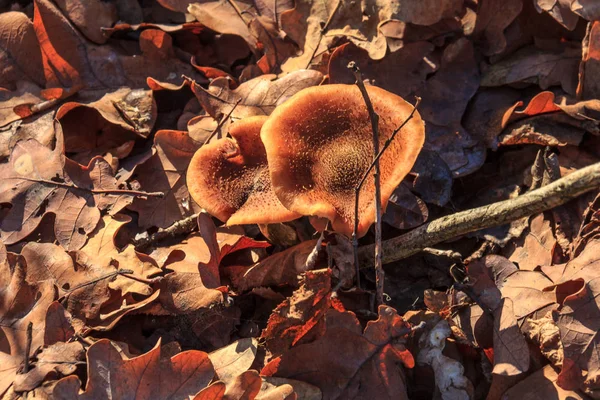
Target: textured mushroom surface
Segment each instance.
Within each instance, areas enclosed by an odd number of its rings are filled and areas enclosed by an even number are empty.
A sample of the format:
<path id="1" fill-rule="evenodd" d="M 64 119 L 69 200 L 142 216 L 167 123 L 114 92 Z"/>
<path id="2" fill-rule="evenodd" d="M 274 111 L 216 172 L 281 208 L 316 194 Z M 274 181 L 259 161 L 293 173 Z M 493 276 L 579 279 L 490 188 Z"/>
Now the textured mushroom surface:
<path id="1" fill-rule="evenodd" d="M 203 146 L 194 155 L 187 170 L 187 182 L 189 191 L 194 200 L 211 214 L 229 225 L 261 223 L 265 224 L 289 221 L 301 216 L 286 209 L 280 202 L 272 190 L 265 150 L 260 138 L 260 130 L 267 117 L 262 115 L 243 119 L 230 126 L 229 133 L 232 138 L 226 137 Z"/>
<path id="2" fill-rule="evenodd" d="M 332 222 L 333 229 L 348 236 L 352 234 L 354 223 L 354 190 L 373 159 L 372 131 L 367 108 L 357 86 L 337 84 L 305 89 L 275 109 L 261 130 L 261 138 L 266 149 L 273 189 L 280 201 L 286 208 L 304 215 L 314 215 L 327 218 Z M 380 160 L 381 176 L 381 202 L 384 209 L 392 192 L 410 171 L 424 143 L 424 123 L 416 111 L 413 117 L 396 136 Z M 380 149 L 396 128 L 407 119 L 413 107 L 399 96 L 373 86 L 368 85 L 367 89 L 375 111 L 379 114 Z M 363 236 L 375 219 L 374 180 L 372 172 L 360 191 L 358 237 Z"/>

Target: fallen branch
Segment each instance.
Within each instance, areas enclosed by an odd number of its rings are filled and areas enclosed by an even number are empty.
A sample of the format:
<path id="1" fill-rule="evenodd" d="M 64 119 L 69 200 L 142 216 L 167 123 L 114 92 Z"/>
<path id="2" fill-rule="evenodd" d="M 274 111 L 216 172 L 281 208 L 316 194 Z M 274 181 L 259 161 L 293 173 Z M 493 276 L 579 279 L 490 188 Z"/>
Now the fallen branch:
<path id="1" fill-rule="evenodd" d="M 585 193 L 600 187 L 600 162 L 581 169 L 545 186 L 522 195 L 516 198 L 460 212 L 443 217 L 423 225 L 403 235 L 383 241 L 383 263 L 389 263 L 403 259 L 419 252 L 423 249 L 465 234 L 487 228 L 503 225 L 515 220 L 555 208 Z M 367 245 L 359 248 L 359 259 L 362 268 L 373 266 L 373 259 L 374 245 Z"/>

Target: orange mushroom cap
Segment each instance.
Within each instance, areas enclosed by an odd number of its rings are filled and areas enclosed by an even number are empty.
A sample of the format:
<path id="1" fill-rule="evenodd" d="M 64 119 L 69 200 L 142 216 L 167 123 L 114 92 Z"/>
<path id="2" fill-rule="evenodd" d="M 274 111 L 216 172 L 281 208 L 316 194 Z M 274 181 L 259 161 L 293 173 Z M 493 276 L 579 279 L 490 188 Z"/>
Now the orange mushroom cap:
<path id="1" fill-rule="evenodd" d="M 203 146 L 194 155 L 187 169 L 187 185 L 192 198 L 209 213 L 230 225 L 258 223 L 266 224 L 289 221 L 301 216 L 286 209 L 280 202 L 272 190 L 270 180 L 265 149 L 260 139 L 260 130 L 267 118 L 266 116 L 254 116 L 235 122 L 229 129 L 230 138 L 226 137 Z"/>
<path id="2" fill-rule="evenodd" d="M 357 86 L 334 84 L 304 89 L 275 109 L 261 130 L 261 138 L 266 149 L 273 190 L 283 205 L 290 210 L 305 215 L 314 215 L 327 218 L 332 222 L 333 229 L 348 236 L 352 234 L 354 223 L 355 188 L 373 160 L 372 130 L 366 105 Z M 393 191 L 410 171 L 423 145 L 425 137 L 424 123 L 416 111 L 411 120 L 402 128 L 380 159 L 381 181 L 381 202 L 384 210 Z M 375 111 L 379 116 L 379 133 L 380 149 L 395 130 L 406 120 L 413 109 L 412 105 L 396 95 L 374 86 L 368 86 L 367 90 Z M 358 237 L 363 236 L 375 220 L 374 179 L 371 173 L 360 191 Z"/>

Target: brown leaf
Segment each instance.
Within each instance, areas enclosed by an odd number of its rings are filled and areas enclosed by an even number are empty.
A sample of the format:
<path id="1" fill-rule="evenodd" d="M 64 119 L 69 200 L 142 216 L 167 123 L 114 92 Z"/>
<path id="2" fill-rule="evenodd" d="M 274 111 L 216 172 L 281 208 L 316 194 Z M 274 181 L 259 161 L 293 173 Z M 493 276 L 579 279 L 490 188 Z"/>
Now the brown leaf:
<path id="1" fill-rule="evenodd" d="M 49 86 L 96 89 L 117 88 L 124 86 L 134 88 L 145 87 L 147 77 L 151 76 L 162 81 L 178 82 L 182 80 L 181 75 L 202 79 L 191 65 L 176 58 L 171 58 L 167 61 L 152 56 L 156 53 L 156 43 L 148 43 L 146 50 L 142 55 L 128 55 L 107 45 L 99 46 L 87 42 L 62 14 L 59 9 L 48 0 L 35 0 L 34 25 L 44 56 L 46 79 Z"/>
<path id="2" fill-rule="evenodd" d="M 106 27 L 111 27 L 118 19 L 116 4 L 108 3 L 101 0 L 57 0 L 56 4 L 70 21 L 85 35 L 87 39 L 99 44 L 105 43 L 109 38 L 102 34 L 101 28 Z"/>
<path id="3" fill-rule="evenodd" d="M 495 149 L 498 147 L 497 138 L 505 127 L 504 122 L 507 112 L 513 110 L 517 101 L 521 95 L 515 90 L 504 87 L 496 88 L 480 89 L 472 99 L 470 104 L 465 113 L 463 120 L 464 126 L 470 134 L 482 141 L 488 148 Z"/>
<path id="4" fill-rule="evenodd" d="M 251 49 L 255 50 L 257 47 L 257 39 L 251 32 L 248 26 L 251 17 L 247 16 L 257 13 L 253 1 L 243 0 L 237 0 L 235 6 L 231 3 L 227 1 L 211 1 L 199 3 L 192 3 L 188 6 L 186 11 L 193 15 L 197 20 L 205 26 L 217 32 L 224 34 L 231 34 L 241 36 L 248 44 Z"/>
<path id="5" fill-rule="evenodd" d="M 3 67 L 0 71 L 0 88 L 6 88 L 12 90 L 16 89 L 19 81 L 32 81 L 42 87 L 45 83 L 44 69 L 42 63 L 42 56 L 39 43 L 34 30 L 33 24 L 26 14 L 19 12 L 5 12 L 0 14 L 0 63 Z M 4 125 L 0 119 L 0 126 Z"/>
<path id="6" fill-rule="evenodd" d="M 110 296 L 108 286 L 111 273 L 116 273 L 114 266 L 106 265 L 99 268 L 93 265 L 88 267 L 76 265 L 68 254 L 58 246 L 51 243 L 40 243 L 30 242 L 21 250 L 28 267 L 27 272 L 27 279 L 32 282 L 43 282 L 47 281 L 57 286 L 60 294 L 66 297 L 65 305 L 69 313 L 83 320 L 97 317 L 103 304 L 109 300 Z"/>
<path id="7" fill-rule="evenodd" d="M 370 7 L 364 7 L 359 3 L 342 0 L 338 2 L 327 2 L 323 3 L 312 0 L 296 1 L 294 9 L 283 13 L 281 17 L 281 29 L 304 50 L 300 56 L 291 58 L 281 67 L 285 72 L 308 67 L 314 57 L 330 47 L 338 37 L 346 38 L 357 46 L 368 51 L 369 57 L 375 60 L 379 60 L 383 58 L 387 50 L 386 38 L 379 30 L 380 24 L 391 19 L 422 25 L 431 25 L 444 18 L 453 17 L 461 12 L 463 6 L 460 1 L 452 0 L 432 0 L 404 4 L 400 7 L 395 7 L 390 3 L 383 2 L 374 4 Z M 328 29 L 324 32 L 320 31 L 328 20 Z"/>
<path id="8" fill-rule="evenodd" d="M 591 23 L 582 44 L 583 50 L 582 62 L 579 68 L 579 85 L 577 88 L 577 94 L 578 98 L 587 100 L 600 98 L 600 85 L 593 77 L 600 73 L 600 21 Z M 596 11 L 600 14 L 600 6 Z"/>
<path id="9" fill-rule="evenodd" d="M 76 159 L 80 163 L 89 161 L 93 156 L 102 155 L 117 148 L 127 142 L 147 138 L 152 130 L 157 119 L 157 107 L 151 91 L 124 88 L 108 94 L 95 101 L 83 103 L 69 102 L 62 105 L 57 112 L 56 117 L 61 123 L 65 138 L 65 152 L 70 153 L 80 153 Z"/>
<path id="10" fill-rule="evenodd" d="M 76 163 L 64 157 L 62 134 L 60 127 L 55 125 L 57 140 L 55 149 L 51 150 L 32 139 L 20 142 L 14 147 L 8 162 L 0 165 L 0 203 L 9 203 L 13 206 L 0 225 L 0 236 L 5 243 L 10 244 L 15 243 L 24 238 L 36 228 L 46 213 L 54 213 L 56 217 L 54 228 L 57 240 L 68 250 L 76 250 L 82 247 L 88 234 L 94 229 L 100 218 L 100 210 L 112 209 L 115 213 L 131 201 L 131 197 L 119 194 L 119 187 L 109 164 L 102 158 L 93 158 L 87 167 Z"/>
<path id="11" fill-rule="evenodd" d="M 214 351 L 209 354 L 209 358 L 211 361 L 215 370 L 215 373 L 218 379 L 228 385 L 238 376 L 244 372 L 250 369 L 255 359 L 257 351 L 257 340 L 253 338 L 244 338 L 232 343 L 227 346 Z"/>
<path id="12" fill-rule="evenodd" d="M 199 207 L 191 198 L 186 185 L 186 173 L 188 165 L 194 153 L 202 145 L 190 138 L 188 133 L 181 131 L 163 130 L 156 133 L 154 140 L 155 153 L 145 162 L 136 168 L 133 178 L 140 183 L 141 189 L 152 192 L 159 191 L 164 193 L 164 197 L 160 198 L 135 199 L 128 208 L 139 213 L 139 227 L 146 228 L 154 226 L 162 228 L 166 228 L 175 222 L 200 211 Z"/>
<path id="13" fill-rule="evenodd" d="M 59 342 L 43 349 L 36 357 L 36 361 L 33 364 L 31 370 L 25 374 L 21 374 L 17 375 L 14 385 L 15 390 L 19 392 L 25 392 L 33 390 L 47 380 L 56 380 L 75 373 L 78 365 L 85 362 L 85 350 L 83 346 L 80 342 L 73 342 L 67 343 Z"/>
<path id="14" fill-rule="evenodd" d="M 512 376 L 521 374 L 529 369 L 529 349 L 526 341 L 519 329 L 513 310 L 513 301 L 508 298 L 503 298 L 494 313 L 494 367 L 493 374 Z"/>
<path id="15" fill-rule="evenodd" d="M 556 398 L 561 399 L 584 400 L 586 397 L 577 391 L 562 389 L 557 383 L 558 374 L 549 364 L 529 376 L 506 391 L 501 399 L 511 399 L 534 400 L 542 398 Z"/>
<path id="16" fill-rule="evenodd" d="M 0 243 L 0 317 L 2 322 L 0 326 L 3 338 L 0 344 L 0 360 L 2 364 L 2 370 L 0 374 L 0 393 L 4 394 L 14 382 L 18 370 L 23 360 L 28 340 L 27 334 L 28 324 L 32 324 L 31 348 L 32 352 L 44 345 L 45 318 L 48 307 L 53 301 L 56 295 L 54 285 L 48 281 L 36 283 L 29 283 L 26 279 L 26 264 L 21 257 L 11 253 L 7 253 L 4 244 Z"/>
<path id="17" fill-rule="evenodd" d="M 240 101 L 231 114 L 231 118 L 239 119 L 250 116 L 259 115 L 270 115 L 273 110 L 296 93 L 305 88 L 320 84 L 323 79 L 323 75 L 316 71 L 303 70 L 293 72 L 280 79 L 276 79 L 272 76 L 262 76 L 243 83 L 234 90 L 229 89 L 229 84 L 221 79 L 214 80 L 206 90 L 194 82 L 192 88 L 199 102 L 209 115 L 219 120 L 224 116 L 229 114 L 237 102 Z M 227 131 L 226 123 L 222 130 Z"/>
<path id="18" fill-rule="evenodd" d="M 210 307 L 215 304 L 223 301 L 226 289 L 223 285 L 219 268 L 221 261 L 226 255 L 245 248 L 270 246 L 265 242 L 256 242 L 239 234 L 230 228 L 222 228 L 216 229 L 213 222 L 207 214 L 203 214 L 199 217 L 200 233 L 192 233 L 182 242 L 168 247 L 156 249 L 151 255 L 163 268 L 173 272 L 164 277 L 159 284 L 162 293 L 160 300 L 162 306 L 166 311 L 177 314 L 182 313 L 187 313 Z"/>
<path id="19" fill-rule="evenodd" d="M 401 183 L 395 190 L 390 198 L 383 217 L 383 221 L 392 226 L 399 229 L 411 229 L 424 223 L 428 217 L 428 210 L 426 204 L 418 197 L 413 194 L 405 183 Z"/>
<path id="20" fill-rule="evenodd" d="M 306 264 L 307 258 L 314 248 L 316 244 L 317 240 L 309 240 L 278 253 L 272 255 L 250 267 L 228 267 L 223 272 L 231 281 L 234 288 L 240 292 L 246 291 L 256 287 L 266 286 L 287 285 L 297 286 L 297 276 L 307 270 Z"/>
<path id="21" fill-rule="evenodd" d="M 478 2 L 477 17 L 473 33 L 477 37 L 484 43 L 484 55 L 491 55 L 500 53 L 506 48 L 506 39 L 504 35 L 504 31 L 514 19 L 518 16 L 524 6 L 520 0 L 489 0 L 479 3 Z"/>
<path id="22" fill-rule="evenodd" d="M 295 291 L 293 295 L 278 305 L 273 311 L 266 326 L 261 335 L 261 339 L 265 340 L 266 347 L 271 357 L 277 357 L 283 354 L 293 347 L 309 342 L 323 335 L 325 328 L 325 316 L 328 311 L 333 308 L 341 312 L 345 310 L 339 302 L 331 298 L 331 269 L 316 271 L 309 271 L 304 274 L 300 288 Z"/>
<path id="23" fill-rule="evenodd" d="M 51 303 L 47 311 L 45 322 L 44 345 L 48 346 L 60 342 L 69 342 L 71 338 L 73 338 L 75 334 L 75 330 L 72 324 L 72 318 L 69 312 L 64 308 L 60 302 L 56 301 Z"/>
<path id="24" fill-rule="evenodd" d="M 556 242 L 551 222 L 542 213 L 530 218 L 528 231 L 518 239 L 510 242 L 508 246 L 503 250 L 503 254 L 507 256 L 510 260 L 518 265 L 521 270 L 533 271 L 538 266 L 552 264 L 554 247 Z"/>
<path id="25" fill-rule="evenodd" d="M 330 77 L 330 83 L 339 83 L 352 84 L 356 81 L 353 72 L 346 67 L 350 61 L 355 61 L 360 68 L 363 78 L 368 80 L 375 85 L 397 94 L 410 101 L 412 95 L 421 93 L 426 77 L 436 71 L 439 67 L 439 63 L 432 63 L 434 46 L 426 41 L 419 41 L 414 43 L 409 43 L 380 60 L 372 60 L 369 56 L 367 51 L 360 48 L 352 43 L 348 43 L 338 47 L 333 52 L 329 61 L 328 69 Z"/>
<path id="26" fill-rule="evenodd" d="M 600 243 L 596 238 L 589 241 L 581 253 L 565 265 L 547 266 L 542 268 L 544 272 L 556 271 L 549 276 L 553 277 L 562 272 L 561 276 L 553 279 L 559 285 L 556 289 L 562 306 L 554 317 L 559 328 L 564 349 L 564 360 L 562 369 L 558 379 L 558 385 L 565 389 L 574 389 L 579 388 L 588 393 L 598 389 L 597 377 L 600 373 L 600 367 L 595 349 L 598 343 L 599 338 L 597 333 L 600 329 L 598 322 L 600 318 L 598 304 L 598 293 L 600 289 L 598 285 L 598 253 L 597 248 Z"/>
<path id="27" fill-rule="evenodd" d="M 519 50 L 503 60 L 484 68 L 481 82 L 481 86 L 488 87 L 495 87 L 510 84 L 523 83 L 536 84 L 544 90 L 553 85 L 560 85 L 568 94 L 575 94 L 577 83 L 577 72 L 581 55 L 581 49 L 565 44 L 560 52 L 555 52 L 539 49 L 533 46 L 526 47 Z"/>
<path id="28" fill-rule="evenodd" d="M 396 364 L 403 364 L 411 369 L 414 365 L 414 359 L 401 342 L 410 330 L 408 325 L 391 307 L 379 306 L 379 318 L 375 321 L 370 321 L 363 332 L 359 322 L 353 313 L 329 310 L 326 315 L 326 331 L 322 337 L 310 343 L 297 346 L 267 364 L 260 373 L 264 375 L 272 375 L 281 377 L 302 376 L 302 380 L 320 388 L 323 393 L 323 399 L 356 398 L 369 395 L 376 398 L 407 399 L 404 373 Z"/>
<path id="29" fill-rule="evenodd" d="M 180 398 L 187 398 L 194 395 L 209 384 L 215 373 L 207 354 L 203 352 L 194 350 L 186 351 L 169 358 L 161 357 L 160 340 L 153 349 L 146 353 L 133 358 L 127 357 L 109 340 L 101 339 L 90 347 L 87 352 L 88 364 L 88 379 L 83 393 L 77 393 L 77 388 L 71 378 L 64 378 L 57 383 L 53 392 L 55 396 L 61 395 L 66 399 L 103 399 L 109 397 L 122 398 L 151 398 L 155 399 Z"/>
<path id="30" fill-rule="evenodd" d="M 121 297 L 131 293 L 148 296 L 154 291 L 151 286 L 151 278 L 162 273 L 155 260 L 144 254 L 136 252 L 132 244 L 120 250 L 114 243 L 114 238 L 121 226 L 131 221 L 131 217 L 119 215 L 112 216 L 106 215 L 101 220 L 95 230 L 91 233 L 88 241 L 77 253 L 77 262 L 91 269 L 112 271 L 116 268 L 133 270 L 132 274 L 123 274 L 110 281 L 109 288 L 120 291 Z"/>

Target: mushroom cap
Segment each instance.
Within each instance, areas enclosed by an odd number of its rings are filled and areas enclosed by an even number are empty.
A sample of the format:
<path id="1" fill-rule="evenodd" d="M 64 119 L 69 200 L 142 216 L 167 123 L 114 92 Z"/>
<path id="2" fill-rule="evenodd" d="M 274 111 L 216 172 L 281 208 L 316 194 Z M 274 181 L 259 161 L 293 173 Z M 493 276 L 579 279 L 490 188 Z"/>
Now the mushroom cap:
<path id="1" fill-rule="evenodd" d="M 203 146 L 194 154 L 187 170 L 187 185 L 192 198 L 209 213 L 229 225 L 246 224 L 264 224 L 290 221 L 301 216 L 286 209 L 280 202 L 272 190 L 265 149 L 260 139 L 260 130 L 267 118 L 266 116 L 254 116 L 235 122 L 229 129 L 230 137 L 225 137 Z"/>
<path id="2" fill-rule="evenodd" d="M 304 89 L 276 108 L 261 130 L 261 138 L 266 149 L 273 190 L 283 205 L 290 210 L 305 215 L 312 215 L 328 218 L 332 223 L 333 229 L 348 236 L 352 234 L 354 223 L 355 188 L 373 160 L 373 142 L 371 125 L 366 105 L 358 87 L 354 85 L 333 84 Z M 424 123 L 416 111 L 411 120 L 402 128 L 380 159 L 381 181 L 381 202 L 384 210 L 393 191 L 410 171 L 423 145 L 425 137 Z M 379 116 L 379 148 L 408 117 L 414 107 L 399 96 L 374 86 L 366 86 L 375 111 Z M 372 172 L 361 188 L 359 203 L 359 221 L 357 237 L 364 236 L 375 219 L 374 180 Z"/>

